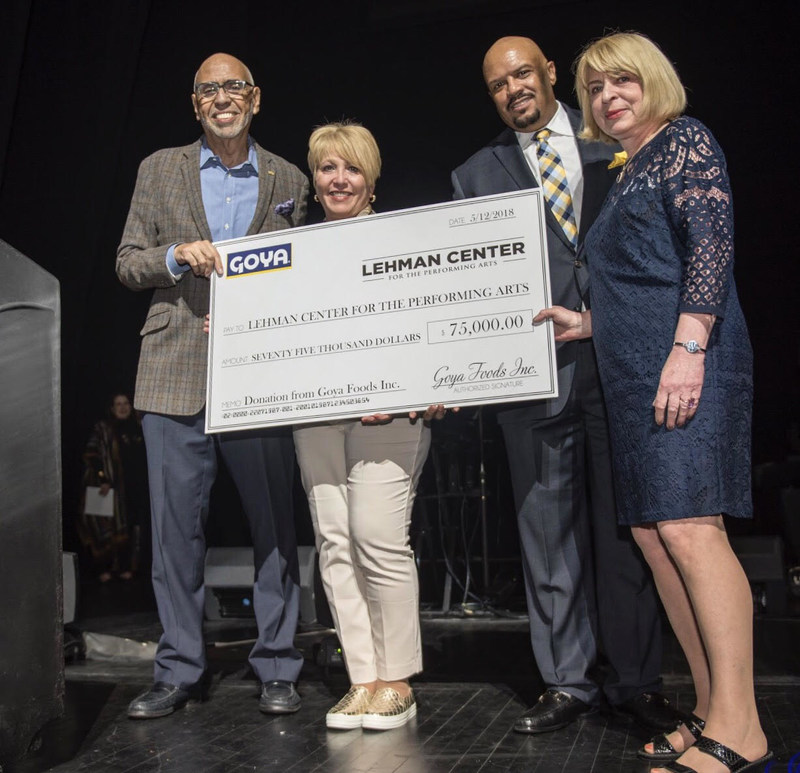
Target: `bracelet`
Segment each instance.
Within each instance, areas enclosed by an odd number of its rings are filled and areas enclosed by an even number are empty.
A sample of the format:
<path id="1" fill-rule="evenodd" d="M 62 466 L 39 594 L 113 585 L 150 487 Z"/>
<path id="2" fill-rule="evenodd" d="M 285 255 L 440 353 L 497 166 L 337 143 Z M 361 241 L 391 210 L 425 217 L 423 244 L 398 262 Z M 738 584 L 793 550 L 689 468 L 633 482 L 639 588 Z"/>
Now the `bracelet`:
<path id="1" fill-rule="evenodd" d="M 688 341 L 684 342 L 675 341 L 673 346 L 679 346 L 683 347 L 686 351 L 692 354 L 699 353 L 705 353 L 707 349 L 700 347 L 697 341 L 693 340 Z"/>

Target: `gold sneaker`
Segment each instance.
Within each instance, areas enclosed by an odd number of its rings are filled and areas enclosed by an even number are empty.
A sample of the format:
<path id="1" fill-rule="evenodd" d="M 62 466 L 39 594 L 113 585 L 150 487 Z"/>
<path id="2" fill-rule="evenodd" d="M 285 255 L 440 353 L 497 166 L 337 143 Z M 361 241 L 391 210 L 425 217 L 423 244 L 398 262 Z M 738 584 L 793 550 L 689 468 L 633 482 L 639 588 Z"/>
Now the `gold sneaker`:
<path id="1" fill-rule="evenodd" d="M 326 713 L 326 727 L 334 729 L 354 729 L 362 726 L 362 718 L 368 707 L 372 697 L 368 689 L 363 686 L 351 686 L 343 698 Z"/>
<path id="2" fill-rule="evenodd" d="M 381 730 L 400 727 L 416 715 L 416 701 L 412 690 L 406 697 L 401 697 L 397 691 L 392 688 L 387 687 L 377 690 L 372 698 L 366 711 L 362 717 L 361 725 L 364 729 Z"/>

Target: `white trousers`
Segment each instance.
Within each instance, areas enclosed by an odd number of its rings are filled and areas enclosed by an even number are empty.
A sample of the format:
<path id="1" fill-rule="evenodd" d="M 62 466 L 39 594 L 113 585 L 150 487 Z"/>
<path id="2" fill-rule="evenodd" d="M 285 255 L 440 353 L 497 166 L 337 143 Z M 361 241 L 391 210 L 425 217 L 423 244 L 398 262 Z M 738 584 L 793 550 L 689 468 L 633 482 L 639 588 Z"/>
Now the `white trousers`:
<path id="1" fill-rule="evenodd" d="M 350 679 L 352 684 L 405 679 L 423 669 L 419 617 L 419 594 L 417 570 L 408 538 L 416 486 L 430 446 L 430 430 L 420 420 L 413 424 L 406 418 L 395 418 L 389 425 L 365 426 L 359 421 L 336 422 L 295 428 L 293 437 L 314 527 L 321 574 Z"/>

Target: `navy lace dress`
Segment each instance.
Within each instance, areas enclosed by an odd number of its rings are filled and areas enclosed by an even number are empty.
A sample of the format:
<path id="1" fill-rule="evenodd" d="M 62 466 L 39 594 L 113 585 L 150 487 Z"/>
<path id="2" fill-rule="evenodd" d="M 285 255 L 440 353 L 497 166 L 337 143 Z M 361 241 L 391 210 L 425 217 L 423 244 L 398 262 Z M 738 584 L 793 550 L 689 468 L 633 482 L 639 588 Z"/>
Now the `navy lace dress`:
<path id="1" fill-rule="evenodd" d="M 609 416 L 619 515 L 621 523 L 634 524 L 723 513 L 738 517 L 752 516 L 750 481 L 750 430 L 752 395 L 752 353 L 733 278 L 733 224 L 731 194 L 723 153 L 709 131 L 698 121 L 683 116 L 668 125 L 630 160 L 610 191 L 602 211 L 586 237 L 585 254 L 590 273 L 593 334 Z M 696 415 L 685 427 L 669 431 L 655 424 L 652 404 L 664 363 L 672 350 L 678 315 L 683 312 L 709 313 L 717 316 L 707 347 L 702 393 Z"/>

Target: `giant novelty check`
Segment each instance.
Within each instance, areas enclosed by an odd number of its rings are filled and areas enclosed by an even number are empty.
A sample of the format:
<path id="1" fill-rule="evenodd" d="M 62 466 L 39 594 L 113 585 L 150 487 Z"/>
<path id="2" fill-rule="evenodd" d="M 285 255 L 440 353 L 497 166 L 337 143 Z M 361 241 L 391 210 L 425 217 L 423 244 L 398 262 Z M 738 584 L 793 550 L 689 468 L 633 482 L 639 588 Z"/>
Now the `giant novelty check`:
<path id="1" fill-rule="evenodd" d="M 405 413 L 439 403 L 456 406 L 548 398 L 558 395 L 552 324 L 532 326 L 532 316 L 550 303 L 543 204 L 539 189 L 372 215 L 241 238 L 217 243 L 225 268 L 224 276 L 212 278 L 206 432 L 218 432 L 355 417 L 378 413 Z"/>

